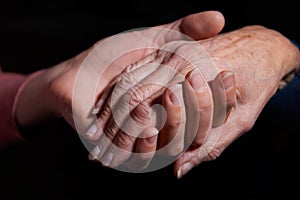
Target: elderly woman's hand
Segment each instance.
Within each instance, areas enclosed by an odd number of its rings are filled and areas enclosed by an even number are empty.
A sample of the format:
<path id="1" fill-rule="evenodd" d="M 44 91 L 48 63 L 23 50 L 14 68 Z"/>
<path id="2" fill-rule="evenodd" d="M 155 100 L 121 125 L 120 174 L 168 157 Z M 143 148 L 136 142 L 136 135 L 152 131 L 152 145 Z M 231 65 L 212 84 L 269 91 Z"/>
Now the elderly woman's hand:
<path id="1" fill-rule="evenodd" d="M 148 66 L 144 66 L 131 72 L 122 74 L 114 85 L 114 90 L 110 97 L 106 102 L 107 106 L 98 120 L 97 126 L 105 125 L 106 118 L 109 124 L 116 128 L 115 133 L 108 127 L 103 133 L 99 127 L 93 139 L 98 140 L 94 149 L 90 155 L 90 159 L 95 160 L 100 160 L 104 166 L 117 167 L 121 164 L 125 165 L 131 170 L 139 171 L 145 169 L 151 161 L 156 151 L 164 159 L 172 158 L 175 159 L 184 149 L 193 143 L 198 144 L 202 142 L 207 132 L 210 130 L 211 126 L 216 127 L 224 122 L 235 102 L 235 86 L 234 75 L 231 71 L 225 70 L 221 72 L 212 80 L 208 82 L 205 79 L 197 69 L 190 72 L 184 82 L 180 83 L 173 83 L 165 87 L 161 96 L 157 94 L 151 95 L 138 105 L 131 110 L 133 102 L 129 103 L 123 94 L 134 85 L 131 85 L 144 74 L 149 74 Z M 164 162 L 162 163 L 157 163 L 156 167 L 163 167 L 170 162 Z M 117 125 L 119 119 L 125 119 L 121 127 Z M 156 108 L 158 104 L 163 106 L 163 109 Z M 186 123 L 188 120 L 193 121 L 193 123 Z M 190 105 L 189 107 L 185 106 L 186 103 Z M 185 94 L 182 93 L 184 88 Z M 159 136 L 157 131 L 160 130 Z M 137 88 L 133 88 L 132 92 Z"/>
<path id="2" fill-rule="evenodd" d="M 291 43 L 288 39 L 278 32 L 261 26 L 248 26 L 237 30 L 216 36 L 216 37 L 199 42 L 208 52 L 220 70 L 230 70 L 234 71 L 236 78 L 236 88 L 237 100 L 234 108 L 223 125 L 215 129 L 211 130 L 203 145 L 198 148 L 191 148 L 182 154 L 175 164 L 175 171 L 178 177 L 183 176 L 193 167 L 204 161 L 216 159 L 224 150 L 227 146 L 244 133 L 251 129 L 264 106 L 278 88 L 281 79 L 300 66 L 300 56 L 298 48 Z"/>
<path id="3" fill-rule="evenodd" d="M 105 145 L 102 138 L 106 138 L 105 143 L 112 141 L 117 147 L 119 142 L 127 146 L 132 147 L 133 140 L 126 133 L 138 135 L 142 133 L 130 128 L 134 119 L 139 119 L 139 115 L 134 115 L 132 122 L 127 124 L 131 112 L 142 102 L 152 101 L 162 94 L 167 86 L 184 82 L 183 90 L 186 95 L 190 85 L 194 86 L 188 80 L 200 71 L 205 76 L 205 81 L 198 75 L 198 92 L 202 91 L 201 95 L 185 96 L 185 107 L 187 119 L 185 128 L 187 137 L 180 137 L 181 139 L 185 138 L 191 146 L 179 157 L 175 164 L 176 175 L 180 177 L 187 173 L 190 169 L 203 161 L 216 159 L 228 145 L 252 127 L 263 107 L 277 89 L 280 81 L 284 76 L 299 66 L 299 51 L 288 39 L 276 31 L 259 26 L 249 26 L 205 40 L 197 42 L 175 42 L 167 44 L 159 51 L 154 53 L 153 59 L 140 68 L 140 72 L 134 75 L 134 80 L 121 77 L 119 83 L 115 86 L 114 98 L 110 99 L 107 105 L 100 114 L 99 121 L 99 131 L 95 135 L 95 139 L 100 139 L 98 148 L 102 147 L 101 152 L 97 151 L 97 157 L 109 165 L 113 166 L 120 163 L 115 161 L 118 154 L 112 155 L 109 145 Z M 225 77 L 221 88 L 231 90 L 220 97 L 218 101 L 221 105 L 218 112 L 213 111 L 212 96 L 207 83 L 217 76 L 219 72 L 225 70 L 232 70 L 236 76 L 236 84 L 232 75 Z M 205 124 L 203 119 L 212 119 L 213 113 L 222 113 L 217 121 L 216 126 L 212 126 L 212 120 L 206 120 Z M 164 134 L 162 141 L 163 146 L 170 142 L 168 134 Z M 226 107 L 235 105 L 229 116 Z M 229 102 L 225 101 L 226 97 L 230 97 Z M 201 105 L 206 112 L 201 112 Z M 120 125 L 126 125 L 124 130 Z M 115 98 L 119 101 L 110 101 Z M 224 125 L 217 127 L 225 121 Z M 195 113 L 199 114 L 198 118 Z M 137 74 L 144 74 L 139 76 Z"/>
<path id="4" fill-rule="evenodd" d="M 144 134 L 144 130 L 150 126 L 154 126 L 158 130 L 162 128 L 159 138 L 159 154 L 173 157 L 177 156 L 181 153 L 185 146 L 189 146 L 191 143 L 201 145 L 203 142 L 207 133 L 210 129 L 223 123 L 227 113 L 235 102 L 234 77 L 232 72 L 220 73 L 207 53 L 196 41 L 180 41 L 168 43 L 160 49 L 134 65 L 135 69 L 128 73 L 124 73 L 112 83 L 113 90 L 104 107 L 100 112 L 98 119 L 92 126 L 92 128 L 97 127 L 92 137 L 98 144 L 91 153 L 91 159 L 98 159 L 105 165 L 112 167 L 116 167 L 127 160 L 134 148 L 137 138 L 151 137 L 159 132 L 152 129 L 153 133 Z M 167 117 L 163 118 L 163 111 L 150 106 L 157 102 L 166 106 Z M 194 70 L 200 65 L 206 67 L 207 74 L 206 78 L 202 76 L 199 70 Z M 172 99 L 177 103 L 177 108 L 173 105 L 168 107 L 168 99 Z M 187 104 L 192 105 L 186 108 L 188 112 L 185 114 L 185 108 L 182 97 L 185 96 Z M 169 98 L 170 94 L 172 89 L 179 95 L 175 98 Z M 182 84 L 185 89 L 185 95 L 177 93 Z M 160 101 L 161 96 L 165 92 L 169 94 Z M 151 113 L 156 115 L 151 125 Z M 187 132 L 186 141 L 184 133 L 186 128 Z M 223 85 L 222 79 L 226 80 Z M 104 100 L 101 96 L 100 101 Z M 166 120 L 166 124 L 162 123 Z"/>

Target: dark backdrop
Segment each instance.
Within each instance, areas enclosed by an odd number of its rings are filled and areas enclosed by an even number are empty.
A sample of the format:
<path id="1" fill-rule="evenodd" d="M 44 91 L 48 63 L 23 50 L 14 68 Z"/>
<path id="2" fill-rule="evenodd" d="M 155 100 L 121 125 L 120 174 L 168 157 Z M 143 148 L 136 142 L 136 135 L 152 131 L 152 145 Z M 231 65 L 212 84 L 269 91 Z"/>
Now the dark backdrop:
<path id="1" fill-rule="evenodd" d="M 227 198 L 236 199 L 261 199 L 273 197 L 286 197 L 299 198 L 298 182 L 299 174 L 297 169 L 298 153 L 296 136 L 299 131 L 292 125 L 299 122 L 296 116 L 278 114 L 274 116 L 274 106 L 271 105 L 265 109 L 252 130 L 236 141 L 215 161 L 204 163 L 194 169 L 180 181 L 175 178 L 171 166 L 161 170 L 144 174 L 132 174 L 106 169 L 87 160 L 88 153 L 75 133 L 65 122 L 59 121 L 36 131 L 42 135 L 30 144 L 21 144 L 5 149 L 1 149 L 0 158 L 0 199 L 54 199 L 95 198 L 99 199 L 120 197 L 138 199 L 142 198 L 177 197 L 182 194 L 184 198 L 211 199 Z M 140 1 L 136 0 L 124 1 L 48 1 L 2 1 L 0 3 L 0 64 L 4 71 L 12 71 L 27 74 L 36 70 L 54 65 L 75 55 L 84 50 L 100 39 L 133 28 L 152 26 L 167 23 L 189 14 L 206 10 L 220 10 L 224 15 L 227 22 L 223 31 L 229 31 L 246 25 L 259 24 L 278 30 L 286 36 L 296 41 L 300 41 L 300 21 L 297 6 L 290 1 L 266 3 L 262 1 L 202 1 L 188 0 L 174 1 L 168 0 Z"/>

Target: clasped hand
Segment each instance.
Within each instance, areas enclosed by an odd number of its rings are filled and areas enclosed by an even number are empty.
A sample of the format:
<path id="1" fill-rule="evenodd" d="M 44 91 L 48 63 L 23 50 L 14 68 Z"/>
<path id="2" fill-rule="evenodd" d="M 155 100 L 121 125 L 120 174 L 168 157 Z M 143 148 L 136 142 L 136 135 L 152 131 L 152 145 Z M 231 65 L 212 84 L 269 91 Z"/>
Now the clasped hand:
<path id="1" fill-rule="evenodd" d="M 252 127 L 256 119 L 266 102 L 275 92 L 282 77 L 300 64 L 298 52 L 289 41 L 277 32 L 260 26 L 250 26 L 228 33 L 219 35 L 206 40 L 169 42 L 160 48 L 139 61 L 127 67 L 124 72 L 111 83 L 109 92 L 104 92 L 96 105 L 96 110 L 100 111 L 97 120 L 86 133 L 88 138 L 96 142 L 96 146 L 91 153 L 90 159 L 101 161 L 104 166 L 117 167 L 123 163 L 132 170 L 140 170 L 146 168 L 155 155 L 171 157 L 175 158 L 175 172 L 178 178 L 185 174 L 193 167 L 204 161 L 216 159 L 228 145 Z M 293 59 L 288 63 L 280 58 L 274 59 L 280 52 L 269 49 L 264 43 L 272 44 L 271 36 L 281 40 L 277 45 L 290 50 Z M 160 104 L 165 108 L 164 112 L 155 108 L 152 104 Z M 253 47 L 258 52 L 253 52 L 249 47 Z M 257 60 L 265 61 L 259 64 Z M 234 77 L 237 76 L 237 84 Z"/>
<path id="2" fill-rule="evenodd" d="M 288 39 L 278 32 L 262 26 L 248 26 L 229 32 L 219 34 L 224 25 L 224 18 L 221 13 L 214 11 L 208 11 L 188 16 L 171 23 L 146 29 L 130 31 L 101 40 L 92 47 L 72 58 L 48 69 L 43 70 L 27 81 L 19 97 L 16 107 L 16 118 L 21 126 L 29 126 L 47 120 L 52 117 L 62 117 L 75 129 L 90 152 L 89 158 L 100 161 L 103 165 L 116 168 L 123 165 L 131 171 L 154 170 L 163 167 L 174 161 L 174 170 L 177 177 L 181 177 L 199 163 L 215 159 L 235 140 L 252 127 L 265 104 L 277 90 L 281 79 L 299 66 L 300 61 L 299 50 Z M 156 156 L 163 159 L 155 160 Z M 40 101 L 42 95 L 44 101 Z"/>

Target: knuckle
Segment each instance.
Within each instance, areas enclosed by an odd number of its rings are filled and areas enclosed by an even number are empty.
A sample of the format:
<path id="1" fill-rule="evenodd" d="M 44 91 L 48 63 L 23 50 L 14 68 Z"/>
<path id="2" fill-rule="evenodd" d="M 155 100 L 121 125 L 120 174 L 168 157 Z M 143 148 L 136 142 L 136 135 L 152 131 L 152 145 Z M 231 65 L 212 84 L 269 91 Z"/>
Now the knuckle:
<path id="1" fill-rule="evenodd" d="M 196 97 L 198 98 L 198 106 L 196 110 L 198 112 L 207 112 L 212 110 L 213 106 L 213 98 L 212 94 L 207 86 L 205 86 L 202 91 L 200 96 Z"/>
<path id="2" fill-rule="evenodd" d="M 172 69 L 177 72 L 183 72 L 185 74 L 193 69 L 192 67 L 186 58 L 182 57 L 182 55 L 175 52 L 166 63 L 167 66 L 172 66 Z"/>
<path id="3" fill-rule="evenodd" d="M 134 81 L 135 83 L 134 76 L 131 75 L 131 73 L 125 73 L 120 76 L 120 80 L 119 82 L 121 86 L 124 85 L 124 86 L 129 85 L 133 85 Z"/>
<path id="4" fill-rule="evenodd" d="M 108 100 L 106 105 L 104 107 L 100 115 L 100 119 L 106 118 L 107 117 L 111 115 L 111 102 L 112 101 Z"/>
<path id="5" fill-rule="evenodd" d="M 118 135 L 116 140 L 115 140 L 114 144 L 123 149 L 129 150 L 128 149 L 134 142 L 135 138 L 132 136 L 121 131 Z"/>
<path id="6" fill-rule="evenodd" d="M 174 42 L 170 42 L 162 48 L 166 49 L 160 53 L 159 56 L 164 58 L 160 61 L 163 63 L 167 65 L 168 66 L 172 66 L 173 69 L 179 72 L 186 71 L 190 71 L 185 69 L 193 67 L 188 63 L 190 55 L 186 52 L 190 51 L 193 46 L 186 41 L 172 41 Z"/>
<path id="7" fill-rule="evenodd" d="M 140 87 L 136 86 L 134 87 L 130 90 L 128 91 L 130 92 L 126 93 L 125 97 L 128 101 L 129 106 L 134 107 L 135 107 L 139 104 L 144 100 L 144 96 L 147 92 L 147 87 Z"/>
<path id="8" fill-rule="evenodd" d="M 132 108 L 133 108 L 138 104 L 136 103 L 132 100 L 131 95 L 129 92 L 126 92 L 119 101 L 120 102 L 118 106 L 118 110 L 113 110 L 115 111 L 119 111 L 126 112 L 126 114 L 129 114 Z"/>
<path id="9" fill-rule="evenodd" d="M 136 83 L 135 82 L 131 75 L 127 73 L 125 73 L 119 76 L 114 89 L 114 94 L 116 98 L 120 98 L 124 93 L 128 91 L 129 88 L 134 87 L 132 86 Z"/>
<path id="10" fill-rule="evenodd" d="M 137 106 L 135 110 L 133 112 L 131 118 L 135 121 L 138 126 L 143 127 L 149 124 L 150 124 L 151 120 L 150 114 L 149 107 L 146 102 L 142 102 L 141 104 Z"/>
<path id="11" fill-rule="evenodd" d="M 173 52 L 175 52 L 183 45 L 187 43 L 186 41 L 180 41 L 176 40 L 174 41 L 170 41 L 162 46 L 159 51 L 158 53 L 158 57 L 160 58 L 162 57 L 166 57 L 166 54 L 170 54 L 169 55 L 173 54 Z"/>
<path id="12" fill-rule="evenodd" d="M 222 151 L 221 149 L 215 147 L 209 151 L 206 152 L 204 156 L 200 154 L 198 155 L 200 159 L 200 160 L 205 161 L 211 161 L 215 160 L 221 155 Z"/>
<path id="13" fill-rule="evenodd" d="M 109 126 L 105 129 L 104 134 L 111 140 L 114 138 L 119 128 L 116 123 L 113 123 L 113 124 Z"/>
<path id="14" fill-rule="evenodd" d="M 221 155 L 221 151 L 218 149 L 214 149 L 210 151 L 207 156 L 210 161 L 215 160 Z"/>
<path id="15" fill-rule="evenodd" d="M 213 108 L 213 104 L 211 99 L 208 97 L 203 96 L 203 99 L 199 102 L 198 109 L 196 109 L 197 114 L 198 113 L 205 112 L 211 112 Z"/>

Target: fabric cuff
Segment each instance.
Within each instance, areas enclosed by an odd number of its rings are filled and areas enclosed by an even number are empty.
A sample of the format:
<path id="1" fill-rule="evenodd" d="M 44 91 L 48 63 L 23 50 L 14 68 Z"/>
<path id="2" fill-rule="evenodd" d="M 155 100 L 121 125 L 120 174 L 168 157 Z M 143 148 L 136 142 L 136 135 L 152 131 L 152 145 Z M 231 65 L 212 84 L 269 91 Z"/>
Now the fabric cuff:
<path id="1" fill-rule="evenodd" d="M 25 141 L 25 139 L 20 132 L 19 127 L 16 120 L 16 106 L 18 102 L 19 96 L 22 91 L 28 82 L 37 75 L 44 70 L 38 71 L 28 75 L 25 75 L 16 73 L 6 72 L 0 73 L 0 131 L 0 147 L 6 146 L 16 142 Z"/>

